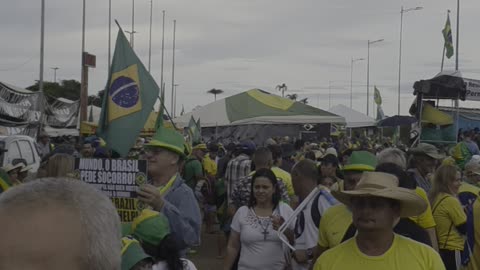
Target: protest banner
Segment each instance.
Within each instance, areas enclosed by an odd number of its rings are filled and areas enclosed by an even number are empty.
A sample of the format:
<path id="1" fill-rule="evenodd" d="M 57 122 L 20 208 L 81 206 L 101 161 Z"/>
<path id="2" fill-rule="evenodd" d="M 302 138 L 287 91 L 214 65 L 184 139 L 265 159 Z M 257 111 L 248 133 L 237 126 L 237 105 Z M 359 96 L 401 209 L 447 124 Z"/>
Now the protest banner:
<path id="1" fill-rule="evenodd" d="M 480 99 L 480 80 L 466 79 L 465 77 L 464 80 L 466 87 L 467 92 L 466 95 L 466 100 L 479 101 Z"/>
<path id="2" fill-rule="evenodd" d="M 147 160 L 104 159 L 86 158 L 77 158 L 75 161 L 75 175 L 78 179 L 96 187 L 109 197 L 112 201 L 117 209 L 119 215 L 122 222 L 130 222 L 138 215 L 141 210 L 145 208 L 145 203 L 138 201 L 136 191 L 139 186 L 146 183 L 147 179 Z"/>

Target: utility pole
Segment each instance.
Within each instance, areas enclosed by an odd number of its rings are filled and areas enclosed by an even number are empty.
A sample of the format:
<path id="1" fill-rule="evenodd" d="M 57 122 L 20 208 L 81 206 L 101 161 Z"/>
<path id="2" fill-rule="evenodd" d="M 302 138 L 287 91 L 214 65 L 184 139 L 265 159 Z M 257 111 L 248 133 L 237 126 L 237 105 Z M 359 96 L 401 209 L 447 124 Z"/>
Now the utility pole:
<path id="1" fill-rule="evenodd" d="M 174 109 L 174 98 L 175 72 L 175 49 L 176 27 L 176 20 L 174 20 L 173 23 L 174 23 L 173 30 L 173 50 L 172 69 L 172 88 L 171 107 L 171 111 L 175 110 Z"/>

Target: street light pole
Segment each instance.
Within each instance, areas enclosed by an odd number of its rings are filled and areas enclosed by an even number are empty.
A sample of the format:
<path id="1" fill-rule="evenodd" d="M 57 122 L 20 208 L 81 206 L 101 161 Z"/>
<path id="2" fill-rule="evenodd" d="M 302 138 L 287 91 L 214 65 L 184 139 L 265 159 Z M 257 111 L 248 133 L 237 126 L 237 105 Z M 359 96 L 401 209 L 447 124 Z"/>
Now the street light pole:
<path id="1" fill-rule="evenodd" d="M 134 16 L 135 4 L 135 0 L 132 0 L 132 26 L 130 40 L 131 46 L 133 50 L 134 46 L 134 33 L 136 33 L 134 29 Z"/>
<path id="2" fill-rule="evenodd" d="M 54 70 L 54 83 L 56 83 L 56 71 L 60 68 L 56 67 L 55 67 L 50 68 Z"/>
<path id="3" fill-rule="evenodd" d="M 331 109 L 331 85 L 332 81 L 329 81 L 329 109 Z"/>
<path id="4" fill-rule="evenodd" d="M 175 54 L 176 36 L 176 20 L 173 20 L 173 49 L 172 68 L 172 88 L 171 107 L 171 111 L 173 111 L 174 105 L 174 94 L 175 76 Z"/>
<path id="5" fill-rule="evenodd" d="M 400 30 L 399 49 L 399 69 L 398 74 L 399 72 L 398 79 L 398 95 L 397 99 L 398 102 L 397 115 L 400 115 L 401 94 L 401 69 L 402 49 L 402 42 L 403 22 L 403 14 L 410 11 L 420 10 L 424 8 L 422 7 L 418 7 L 406 9 L 404 9 L 402 5 L 400 15 L 401 13 Z"/>
<path id="6" fill-rule="evenodd" d="M 130 44 L 133 50 L 133 38 L 134 34 L 138 33 L 137 31 L 133 31 L 133 32 L 126 30 L 123 31 L 127 33 L 130 35 Z"/>
<path id="7" fill-rule="evenodd" d="M 42 131 L 43 124 L 44 110 L 44 104 L 43 100 L 44 96 L 43 90 L 43 86 L 44 64 L 44 37 L 45 15 L 45 0 L 41 0 L 41 24 L 40 47 L 40 51 L 39 84 L 39 97 L 38 102 L 40 114 L 38 134 Z"/>
<path id="8" fill-rule="evenodd" d="M 367 53 L 367 117 L 369 114 L 369 100 L 370 102 L 369 95 L 369 62 L 370 56 L 369 58 L 370 45 L 376 43 L 381 42 L 385 39 L 381 39 L 373 41 L 368 40 Z"/>
<path id="9" fill-rule="evenodd" d="M 177 86 L 179 86 L 179 84 L 174 84 L 174 104 L 173 117 L 177 116 L 176 115 L 176 109 L 177 101 L 176 103 L 177 97 Z"/>
<path id="10" fill-rule="evenodd" d="M 353 66 L 354 62 L 364 60 L 364 58 L 360 58 L 354 59 L 352 56 L 351 61 L 351 72 L 350 89 L 350 108 L 352 108 L 353 92 Z"/>
<path id="11" fill-rule="evenodd" d="M 455 51 L 456 57 L 455 66 L 455 70 L 458 71 L 459 59 L 459 26 L 460 8 L 460 0 L 457 0 L 457 17 L 456 34 L 456 44 Z"/>
<path id="12" fill-rule="evenodd" d="M 149 38 L 149 53 L 148 68 L 149 73 L 151 69 L 151 52 L 152 34 L 152 20 L 153 0 L 150 0 L 150 21 Z"/>

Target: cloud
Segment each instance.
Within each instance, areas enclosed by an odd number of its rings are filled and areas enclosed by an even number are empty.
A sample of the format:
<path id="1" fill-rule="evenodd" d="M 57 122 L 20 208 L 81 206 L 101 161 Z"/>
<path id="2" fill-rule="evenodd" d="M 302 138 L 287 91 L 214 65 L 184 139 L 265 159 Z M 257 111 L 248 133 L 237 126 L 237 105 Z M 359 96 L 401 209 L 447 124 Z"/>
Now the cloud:
<path id="1" fill-rule="evenodd" d="M 424 6 L 423 10 L 404 14 L 401 87 L 402 99 L 412 98 L 413 83 L 420 79 L 431 78 L 439 72 L 443 40 L 440 31 L 444 26 L 447 9 L 455 10 L 455 4 L 450 0 L 425 1 L 405 0 L 401 3 L 394 1 L 370 0 L 359 1 L 345 0 L 330 1 L 302 0 L 294 2 L 286 0 L 255 0 L 233 1 L 211 0 L 196 1 L 174 0 L 154 1 L 152 48 L 152 74 L 160 85 L 162 10 L 166 10 L 164 76 L 167 89 L 171 89 L 172 49 L 172 20 L 177 19 L 175 83 L 179 84 L 177 101 L 185 106 L 186 110 L 211 102 L 213 98 L 205 93 L 208 89 L 219 88 L 227 91 L 222 97 L 253 88 L 259 88 L 278 94 L 274 87 L 280 83 L 286 83 L 291 91 L 296 90 L 301 95 L 327 90 L 331 80 L 336 90 L 330 103 L 349 103 L 351 58 L 367 57 L 367 40 L 385 39 L 370 47 L 370 86 L 377 85 L 384 97 L 386 114 L 396 113 L 398 82 L 398 69 L 400 4 L 406 7 Z M 0 12 L 0 24 L 9 26 L 0 28 L 0 35 L 6 39 L 0 52 L 0 80 L 24 87 L 34 83 L 39 74 L 40 3 L 33 1 L 5 1 Z M 82 1 L 48 0 L 46 4 L 45 67 L 44 79 L 52 80 L 53 74 L 49 67 L 58 66 L 57 78 L 80 79 L 81 22 Z M 87 1 L 86 50 L 97 56 L 97 67 L 89 72 L 89 92 L 93 93 L 104 88 L 108 73 L 107 53 L 108 1 Z M 480 39 L 477 34 L 479 2 L 471 1 L 462 4 L 460 47 L 460 67 L 465 77 L 478 78 L 480 58 L 477 50 Z M 135 45 L 135 50 L 144 63 L 148 62 L 149 1 L 135 1 Z M 353 82 L 355 106 L 366 107 L 366 86 L 367 60 L 354 63 Z M 131 29 L 131 0 L 113 1 L 112 15 L 126 31 Z M 112 23 L 112 51 L 118 28 Z M 451 69 L 454 65 L 454 58 L 446 60 L 445 68 Z M 323 91 L 322 98 L 318 103 L 327 107 Z M 455 36 L 455 14 L 451 13 Z M 404 106 L 401 111 L 406 113 L 409 106 Z"/>

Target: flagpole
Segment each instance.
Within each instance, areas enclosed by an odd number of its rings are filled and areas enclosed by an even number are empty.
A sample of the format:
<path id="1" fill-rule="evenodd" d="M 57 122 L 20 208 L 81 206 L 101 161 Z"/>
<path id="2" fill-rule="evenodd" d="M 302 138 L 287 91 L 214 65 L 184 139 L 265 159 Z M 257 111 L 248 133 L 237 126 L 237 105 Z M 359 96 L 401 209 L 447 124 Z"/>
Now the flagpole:
<path id="1" fill-rule="evenodd" d="M 444 60 L 446 51 L 446 47 L 444 42 L 443 51 L 442 57 L 441 68 L 441 73 L 443 70 L 444 64 Z"/>
<path id="2" fill-rule="evenodd" d="M 455 70 L 458 71 L 459 59 L 459 26 L 460 8 L 460 0 L 457 0 L 457 15 L 456 36 L 456 59 Z"/>
<path id="3" fill-rule="evenodd" d="M 172 87 L 171 94 L 172 92 L 171 101 L 171 110 L 173 113 L 174 103 L 174 94 L 175 76 L 175 43 L 176 25 L 176 20 L 173 20 L 174 25 L 173 28 L 173 49 L 172 68 Z"/>
<path id="4" fill-rule="evenodd" d="M 111 56 L 111 0 L 109 0 L 109 10 L 108 14 L 109 18 L 108 29 L 108 61 L 107 68 L 108 72 L 110 72 Z"/>
<path id="5" fill-rule="evenodd" d="M 164 82 L 164 77 L 163 79 L 164 71 L 164 41 L 165 23 L 165 10 L 162 11 L 163 15 L 162 34 L 162 40 L 161 57 L 161 80 L 160 84 L 162 85 L 163 88 Z"/>

